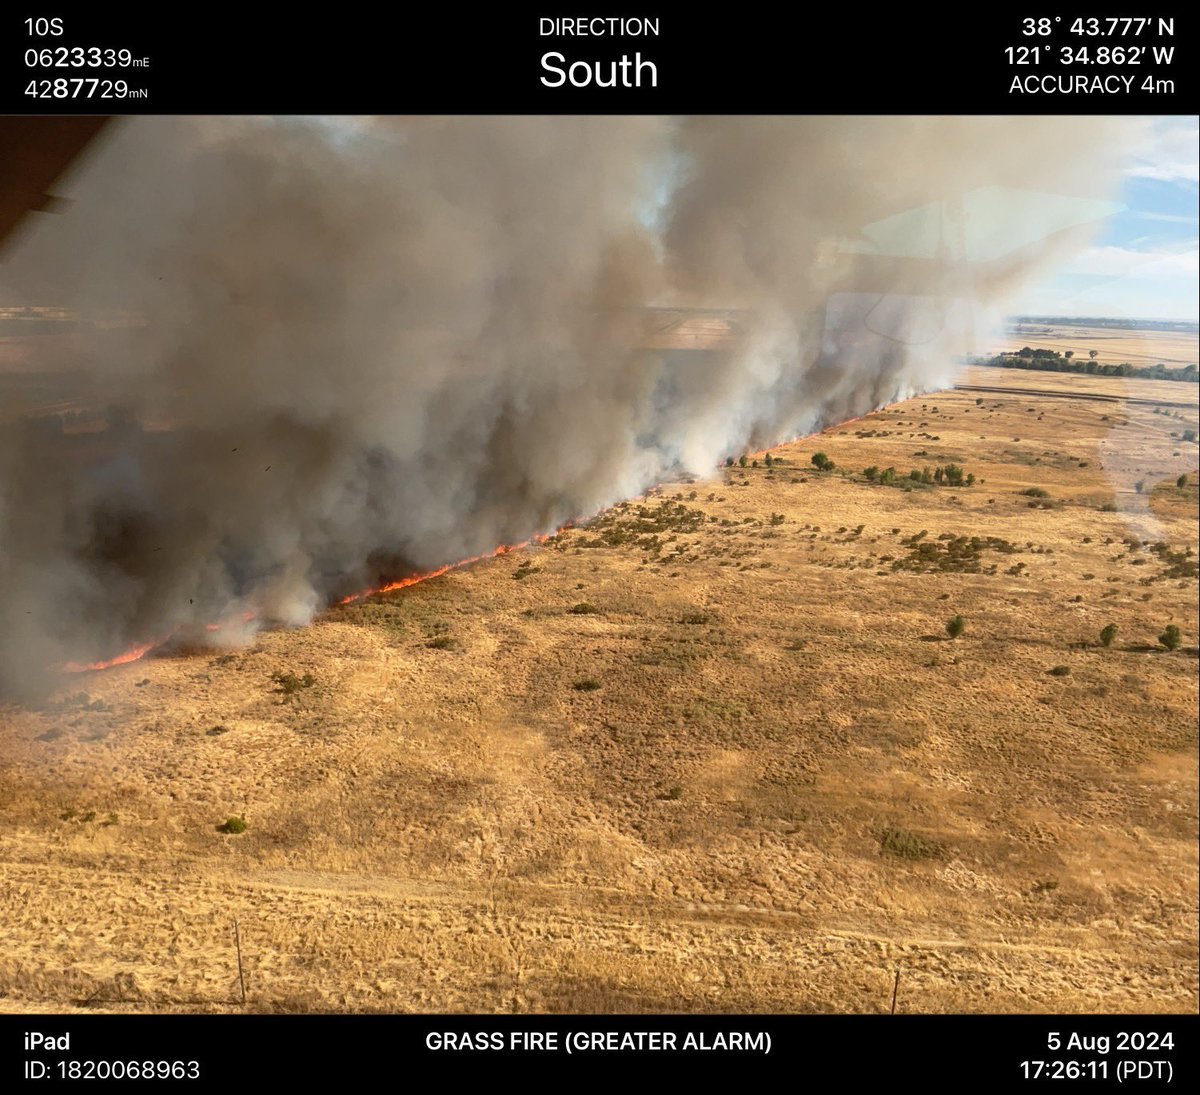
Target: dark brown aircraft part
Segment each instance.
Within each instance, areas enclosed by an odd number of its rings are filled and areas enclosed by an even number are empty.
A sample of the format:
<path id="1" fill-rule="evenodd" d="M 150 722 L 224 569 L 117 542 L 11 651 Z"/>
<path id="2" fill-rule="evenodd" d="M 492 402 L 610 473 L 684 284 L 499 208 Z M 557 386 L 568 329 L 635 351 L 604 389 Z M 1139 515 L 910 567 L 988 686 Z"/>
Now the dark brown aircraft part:
<path id="1" fill-rule="evenodd" d="M 111 119 L 105 116 L 53 117 L 0 117 L 0 249 L 30 211 L 61 212 L 69 203 L 51 193 L 54 183 Z"/>

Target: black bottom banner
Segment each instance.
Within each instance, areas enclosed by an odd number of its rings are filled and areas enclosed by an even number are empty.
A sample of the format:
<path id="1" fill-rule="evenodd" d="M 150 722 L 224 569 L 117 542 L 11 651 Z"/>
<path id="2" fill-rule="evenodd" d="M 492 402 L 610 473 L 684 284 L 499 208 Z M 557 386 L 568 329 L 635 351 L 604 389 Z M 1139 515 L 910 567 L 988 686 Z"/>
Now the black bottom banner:
<path id="1" fill-rule="evenodd" d="M 787 1076 L 802 1088 L 807 1080 L 823 1091 L 862 1085 L 915 1086 L 921 1091 L 1014 1090 L 1045 1085 L 1075 1089 L 1125 1084 L 1141 1091 L 1194 1084 L 1198 1016 L 723 1016 L 203 1015 L 0 1015 L 0 1079 L 5 1085 L 82 1083 L 192 1086 L 335 1082 L 376 1083 L 391 1078 L 402 1085 L 419 1076 L 445 1080 L 470 1076 L 586 1078 L 598 1074 L 675 1078 L 736 1074 L 740 1078 Z"/>

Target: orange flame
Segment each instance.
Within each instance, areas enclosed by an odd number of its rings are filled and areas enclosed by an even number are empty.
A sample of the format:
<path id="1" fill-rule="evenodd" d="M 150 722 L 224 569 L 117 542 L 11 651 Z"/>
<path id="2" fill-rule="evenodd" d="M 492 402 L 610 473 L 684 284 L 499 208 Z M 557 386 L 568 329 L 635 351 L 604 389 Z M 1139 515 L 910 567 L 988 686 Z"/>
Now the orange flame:
<path id="1" fill-rule="evenodd" d="M 445 564 L 433 570 L 392 581 L 380 586 L 359 591 L 342 598 L 335 603 L 340 606 L 353 603 L 367 597 L 401 590 L 487 559 L 501 556 L 528 546 L 533 543 L 544 543 L 550 538 L 550 534 L 536 534 L 526 540 L 512 545 L 499 545 L 490 552 L 470 557 L 453 563 Z"/>
<path id="2" fill-rule="evenodd" d="M 109 660 L 86 663 L 72 661 L 64 664 L 61 668 L 65 673 L 78 673 L 103 670 L 137 661 L 150 651 L 165 642 L 171 637 L 161 638 L 133 647 Z"/>

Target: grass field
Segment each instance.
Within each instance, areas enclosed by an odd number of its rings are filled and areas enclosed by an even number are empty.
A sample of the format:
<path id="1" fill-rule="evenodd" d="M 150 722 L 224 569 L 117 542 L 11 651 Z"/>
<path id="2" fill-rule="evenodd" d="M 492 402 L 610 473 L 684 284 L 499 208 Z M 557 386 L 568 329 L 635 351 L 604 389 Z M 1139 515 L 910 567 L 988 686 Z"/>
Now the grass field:
<path id="1" fill-rule="evenodd" d="M 521 1011 L 887 1011 L 896 969 L 903 971 L 898 1011 L 1193 1011 L 1197 979 L 1197 447 L 1180 436 L 1197 425 L 1195 386 L 988 369 L 984 383 L 1069 390 L 1073 398 L 943 391 L 772 451 L 783 463 L 722 469 L 710 480 L 667 485 L 534 548 L 322 615 L 311 628 L 263 633 L 249 649 L 174 654 L 72 679 L 41 709 L 5 707 L 0 745 L 0 1008 L 7 1010 Z M 913 483 L 907 473 L 954 463 L 976 478 L 971 487 Z M 1181 411 L 1087 399 L 1137 391 L 1194 405 Z M 233 921 L 240 922 L 248 1001 L 238 1001 Z M 895 485 L 867 481 L 865 467 L 897 468 Z M 1157 641 L 1171 623 L 1183 637 L 1173 652 Z M 820 450 L 836 465 L 819 474 L 809 459 Z M 952 640 L 945 625 L 958 615 L 966 629 Z"/>

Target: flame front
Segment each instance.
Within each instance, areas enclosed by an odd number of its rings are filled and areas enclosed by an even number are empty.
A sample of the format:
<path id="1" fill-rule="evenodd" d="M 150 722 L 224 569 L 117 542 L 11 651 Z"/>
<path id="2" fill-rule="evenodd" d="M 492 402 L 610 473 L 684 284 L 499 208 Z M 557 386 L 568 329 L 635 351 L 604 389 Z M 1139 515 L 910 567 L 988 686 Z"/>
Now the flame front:
<path id="1" fill-rule="evenodd" d="M 500 545 L 490 552 L 443 565 L 430 571 L 413 575 L 353 593 L 336 601 L 337 606 L 350 604 L 371 596 L 398 591 L 487 559 L 502 556 L 534 543 L 543 544 L 551 537 L 547 534 L 536 534 L 529 539 L 513 545 Z M 73 674 L 105 670 L 137 661 L 153 650 L 170 641 L 178 633 L 174 631 L 167 635 L 132 647 L 111 659 L 86 663 L 74 661 L 65 663 L 60 667 L 62 672 Z M 226 620 L 204 625 L 204 631 L 211 633 L 222 630 L 230 622 Z M 240 616 L 241 623 L 248 623 L 256 619 L 258 612 L 246 609 Z"/>
<path id="2" fill-rule="evenodd" d="M 168 641 L 171 636 L 167 636 L 131 648 L 111 659 L 89 663 L 70 661 L 61 666 L 64 673 L 78 673 L 103 670 L 137 661 L 150 651 Z"/>
<path id="3" fill-rule="evenodd" d="M 391 581 L 376 587 L 364 589 L 341 598 L 334 603 L 338 606 L 352 604 L 368 597 L 398 591 L 491 558 L 498 557 L 534 544 L 543 544 L 559 532 L 572 527 L 579 522 L 570 521 L 551 534 L 534 534 L 528 539 L 512 545 L 502 544 L 488 552 L 443 565 L 432 570 Z M 89 663 L 69 662 L 60 667 L 65 673 L 77 673 L 102 670 L 137 661 L 153 650 L 169 641 L 177 632 L 173 632 L 165 637 L 135 646 L 109 660 Z M 868 417 L 872 411 L 822 428 L 816 434 L 797 436 L 793 441 L 822 434 Z M 216 632 L 225 627 L 228 621 L 205 624 L 205 632 Z M 241 620 L 247 624 L 258 616 L 255 610 L 247 610 L 241 614 Z M 785 442 L 781 442 L 750 455 L 760 456 Z"/>
<path id="4" fill-rule="evenodd" d="M 487 559 L 502 556 L 535 543 L 544 543 L 550 538 L 550 534 L 536 534 L 527 540 L 511 545 L 499 545 L 490 552 L 470 557 L 453 563 L 447 564 L 430 571 L 389 582 L 381 586 L 367 589 L 346 596 L 336 602 L 339 606 L 353 603 L 370 596 L 388 593 L 403 589 Z"/>

